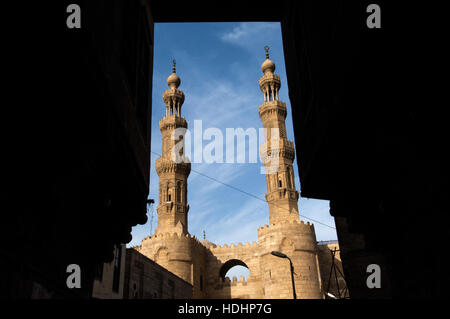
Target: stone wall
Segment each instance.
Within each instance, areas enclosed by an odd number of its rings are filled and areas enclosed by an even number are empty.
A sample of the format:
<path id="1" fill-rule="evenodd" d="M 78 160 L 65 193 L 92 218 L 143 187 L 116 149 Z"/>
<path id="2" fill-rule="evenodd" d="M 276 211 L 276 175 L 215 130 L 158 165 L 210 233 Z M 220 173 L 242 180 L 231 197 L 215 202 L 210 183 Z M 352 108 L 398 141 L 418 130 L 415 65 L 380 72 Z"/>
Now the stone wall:
<path id="1" fill-rule="evenodd" d="M 133 248 L 127 248 L 126 253 L 125 282 L 124 289 L 124 299 L 191 299 L 193 294 L 193 289 L 192 285 L 151 260 Z"/>

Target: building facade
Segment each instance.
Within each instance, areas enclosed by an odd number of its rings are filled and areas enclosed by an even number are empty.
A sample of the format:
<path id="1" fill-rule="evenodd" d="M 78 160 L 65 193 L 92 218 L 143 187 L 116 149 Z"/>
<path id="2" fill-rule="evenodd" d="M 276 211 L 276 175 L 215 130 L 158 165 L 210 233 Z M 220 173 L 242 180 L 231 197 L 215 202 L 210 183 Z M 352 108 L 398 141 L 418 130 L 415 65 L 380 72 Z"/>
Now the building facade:
<path id="1" fill-rule="evenodd" d="M 125 280 L 123 299 L 188 299 L 192 298 L 193 286 L 188 282 L 182 279 L 132 248 L 128 248 L 126 255 Z"/>
<path id="2" fill-rule="evenodd" d="M 296 190 L 292 164 L 295 154 L 293 142 L 288 140 L 286 134 L 285 120 L 287 112 L 285 103 L 279 100 L 278 95 L 281 84 L 279 76 L 275 72 L 275 64 L 269 58 L 268 48 L 266 48 L 266 59 L 262 65 L 263 76 L 258 80 L 265 101 L 258 109 L 265 131 L 265 143 L 261 146 L 260 151 L 265 164 L 267 188 L 266 199 L 269 206 L 269 224 L 258 229 L 258 242 L 219 246 L 205 240 L 201 241 L 188 233 L 187 179 L 190 172 L 190 163 L 183 153 L 183 130 L 187 128 L 187 121 L 180 115 L 185 96 L 178 88 L 181 82 L 174 65 L 173 72 L 167 79 L 168 89 L 163 94 L 163 99 L 166 106 L 166 116 L 160 120 L 159 124 L 162 135 L 162 156 L 156 160 L 156 169 L 159 179 L 158 225 L 153 236 L 147 237 L 134 249 L 193 285 L 193 298 L 293 298 L 293 290 L 289 262 L 270 253 L 278 250 L 291 258 L 295 270 L 294 279 L 297 298 L 320 299 L 323 295 L 314 225 L 300 221 L 297 204 L 300 193 Z M 243 276 L 239 282 L 235 277 L 232 281 L 224 277 L 228 270 L 237 265 L 243 265 L 251 271 L 246 281 Z"/>
<path id="3" fill-rule="evenodd" d="M 125 270 L 126 248 L 125 244 L 116 245 L 114 249 L 114 257 L 112 262 L 101 264 L 96 272 L 93 287 L 92 297 L 100 299 L 123 299 L 123 295 L 125 278 Z"/>

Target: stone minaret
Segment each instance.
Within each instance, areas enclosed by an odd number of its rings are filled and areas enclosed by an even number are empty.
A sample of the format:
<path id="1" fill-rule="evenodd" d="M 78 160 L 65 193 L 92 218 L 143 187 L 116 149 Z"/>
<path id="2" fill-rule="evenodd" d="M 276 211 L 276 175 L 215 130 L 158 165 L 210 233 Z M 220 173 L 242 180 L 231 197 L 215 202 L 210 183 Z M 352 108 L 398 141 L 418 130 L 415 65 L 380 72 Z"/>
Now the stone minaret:
<path id="1" fill-rule="evenodd" d="M 264 95 L 264 102 L 259 108 L 259 114 L 266 132 L 265 137 L 265 143 L 260 147 L 261 156 L 265 160 L 265 169 L 267 184 L 266 200 L 269 206 L 269 215 L 270 225 L 262 227 L 258 230 L 258 244 L 261 249 L 260 270 L 264 287 L 264 298 L 293 298 L 293 292 L 289 264 L 286 259 L 276 257 L 271 255 L 271 251 L 279 251 L 290 257 L 294 267 L 294 279 L 297 298 L 314 299 L 322 298 L 322 292 L 314 225 L 300 221 L 298 210 L 298 203 L 299 193 L 295 188 L 295 184 L 292 163 L 295 155 L 293 142 L 287 140 L 285 122 L 287 112 L 285 103 L 279 100 L 279 91 L 281 84 L 279 76 L 274 74 L 275 65 L 269 58 L 268 46 L 266 49 L 266 59 L 261 66 L 264 74 L 259 81 L 260 88 Z"/>
<path id="2" fill-rule="evenodd" d="M 168 77 L 167 82 L 169 89 L 163 93 L 163 98 L 166 108 L 166 115 L 160 120 L 159 124 L 162 135 L 162 156 L 156 160 L 155 166 L 159 179 L 159 201 L 157 209 L 158 215 L 158 225 L 154 234 L 168 233 L 172 234 L 185 235 L 188 233 L 188 219 L 187 221 L 189 206 L 187 203 L 187 179 L 190 172 L 191 165 L 188 159 L 184 157 L 184 134 L 187 127 L 187 122 L 181 115 L 181 110 L 184 100 L 184 93 L 178 89 L 181 81 L 176 73 L 175 60 L 173 61 L 173 73 Z"/>
<path id="3" fill-rule="evenodd" d="M 276 224 L 282 221 L 299 221 L 298 204 L 299 193 L 295 188 L 295 183 L 292 163 L 295 157 L 294 146 L 293 142 L 287 140 L 285 121 L 287 112 L 285 103 L 279 100 L 279 91 L 281 84 L 279 75 L 274 74 L 275 68 L 275 64 L 269 58 L 269 49 L 266 45 L 266 59 L 262 65 L 262 71 L 264 74 L 259 80 L 259 86 L 264 95 L 264 102 L 259 108 L 259 114 L 265 129 L 265 144 L 261 145 L 260 151 L 262 157 L 265 161 L 267 189 L 266 197 L 269 207 L 269 218 L 270 224 Z"/>

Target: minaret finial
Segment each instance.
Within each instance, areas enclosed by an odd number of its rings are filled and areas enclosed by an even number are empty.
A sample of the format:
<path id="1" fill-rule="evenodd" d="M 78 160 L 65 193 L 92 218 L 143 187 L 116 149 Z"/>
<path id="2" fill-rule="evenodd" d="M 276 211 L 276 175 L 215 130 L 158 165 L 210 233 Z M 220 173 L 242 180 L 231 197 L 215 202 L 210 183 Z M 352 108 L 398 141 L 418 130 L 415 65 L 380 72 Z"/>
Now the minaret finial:
<path id="1" fill-rule="evenodd" d="M 271 48 L 267 45 L 263 48 L 265 49 L 265 53 L 266 59 L 269 59 L 269 48 Z"/>
<path id="2" fill-rule="evenodd" d="M 204 229 L 203 234 L 203 239 L 206 240 L 206 233 Z"/>
<path id="3" fill-rule="evenodd" d="M 171 61 L 173 62 L 172 73 L 168 78 L 167 81 L 168 86 L 171 88 L 178 88 L 181 82 L 180 78 L 179 77 L 176 73 L 176 60 L 174 59 Z"/>

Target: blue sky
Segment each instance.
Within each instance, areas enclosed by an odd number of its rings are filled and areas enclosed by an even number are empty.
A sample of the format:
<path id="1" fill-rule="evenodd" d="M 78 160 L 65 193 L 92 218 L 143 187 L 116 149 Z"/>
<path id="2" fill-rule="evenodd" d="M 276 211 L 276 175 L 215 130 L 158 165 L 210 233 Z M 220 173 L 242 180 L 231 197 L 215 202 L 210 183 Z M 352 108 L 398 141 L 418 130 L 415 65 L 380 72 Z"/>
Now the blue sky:
<path id="1" fill-rule="evenodd" d="M 286 102 L 288 111 L 286 122 L 288 139 L 294 139 L 292 118 L 290 112 L 280 24 L 264 22 L 260 23 L 155 23 L 155 40 L 152 107 L 152 151 L 161 155 L 161 134 L 159 130 L 158 122 L 165 114 L 165 106 L 161 95 L 167 88 L 166 80 L 172 71 L 172 58 L 177 60 L 177 73 L 181 79 L 180 88 L 186 96 L 181 115 L 187 119 L 189 129 L 193 129 L 194 120 L 202 120 L 203 130 L 209 127 L 219 128 L 225 136 L 225 128 L 253 128 L 257 130 L 262 127 L 257 108 L 263 103 L 263 95 L 259 88 L 258 79 L 262 76 L 261 65 L 265 59 L 264 46 L 270 45 L 270 59 L 276 63 L 276 72 L 281 78 L 280 100 Z M 225 186 L 196 173 L 204 174 L 263 199 L 266 191 L 265 177 L 260 172 L 261 163 L 258 156 L 258 163 L 236 163 L 232 164 L 220 163 L 192 163 L 192 171 L 188 179 L 188 201 L 190 208 L 188 220 L 190 233 L 200 239 L 206 231 L 206 239 L 220 245 L 242 242 L 257 241 L 257 228 L 269 222 L 267 203 Z M 133 238 L 128 247 L 138 245 L 145 236 L 152 235 L 157 225 L 158 179 L 154 164 L 158 155 L 152 153 L 151 160 L 150 193 L 149 198 L 155 199 L 153 219 L 150 213 L 148 224 L 135 226 L 132 231 Z M 302 220 L 309 221 L 305 216 L 334 227 L 334 219 L 329 213 L 329 201 L 300 198 L 299 203 L 299 212 Z M 317 240 L 337 240 L 336 230 L 314 222 Z M 293 164 L 296 180 L 296 188 L 300 189 L 297 164 L 296 160 Z M 204 141 L 203 146 L 207 145 L 210 141 Z"/>

